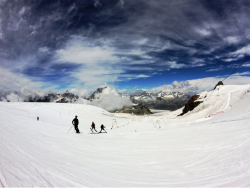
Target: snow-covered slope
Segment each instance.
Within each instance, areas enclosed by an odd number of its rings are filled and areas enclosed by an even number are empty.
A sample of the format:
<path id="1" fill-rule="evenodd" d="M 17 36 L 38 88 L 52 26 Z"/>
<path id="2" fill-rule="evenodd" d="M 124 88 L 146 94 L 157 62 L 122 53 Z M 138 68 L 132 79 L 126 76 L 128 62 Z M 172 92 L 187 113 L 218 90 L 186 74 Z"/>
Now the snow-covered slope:
<path id="1" fill-rule="evenodd" d="M 201 94 L 200 100 L 204 101 L 199 107 L 181 117 L 175 117 L 181 110 L 157 116 L 136 116 L 125 114 L 112 114 L 94 106 L 75 104 L 33 103 L 10 103 L 4 102 L 0 103 L 0 185 L 4 187 L 11 186 L 20 187 L 43 186 L 54 186 L 61 187 L 84 186 L 93 187 L 97 186 L 116 187 L 121 186 L 126 187 L 155 186 L 172 187 L 214 187 L 218 186 L 227 187 L 250 187 L 250 181 L 250 97 L 250 85 L 244 86 L 220 86 L 219 90 Z M 90 125 L 93 120 L 98 130 L 102 122 L 107 128 L 108 134 L 88 134 Z M 71 122 L 75 115 L 79 115 L 79 130 L 85 134 L 75 134 L 73 128 L 67 133 L 71 126 Z M 41 121 L 35 120 L 38 115 Z"/>

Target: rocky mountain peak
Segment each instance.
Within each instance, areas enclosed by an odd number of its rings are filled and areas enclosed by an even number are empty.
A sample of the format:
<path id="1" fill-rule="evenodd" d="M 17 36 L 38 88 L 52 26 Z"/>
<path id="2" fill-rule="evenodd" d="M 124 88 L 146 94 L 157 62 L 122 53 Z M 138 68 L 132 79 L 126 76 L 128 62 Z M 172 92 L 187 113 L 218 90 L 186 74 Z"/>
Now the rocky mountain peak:
<path id="1" fill-rule="evenodd" d="M 99 88 L 97 88 L 97 90 L 87 99 L 91 100 L 96 99 L 96 95 L 102 93 L 105 88 L 106 90 L 107 86 Z"/>

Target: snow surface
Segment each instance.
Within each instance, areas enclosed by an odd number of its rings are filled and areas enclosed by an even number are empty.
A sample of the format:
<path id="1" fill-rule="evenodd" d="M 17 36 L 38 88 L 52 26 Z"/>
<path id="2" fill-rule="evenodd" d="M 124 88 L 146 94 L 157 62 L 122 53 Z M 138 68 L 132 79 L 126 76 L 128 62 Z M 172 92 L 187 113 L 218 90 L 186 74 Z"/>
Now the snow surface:
<path id="1" fill-rule="evenodd" d="M 218 186 L 227 187 L 250 187 L 250 85 L 243 86 L 220 86 L 217 90 L 210 92 L 203 92 L 199 100 L 204 101 L 198 107 L 184 115 L 176 117 L 182 110 L 147 116 L 138 116 L 126 114 L 112 114 L 100 108 L 88 105 L 79 104 L 31 103 L 16 102 L 10 103 L 4 102 L 0 103 L 0 187 L 29 187 L 33 186 L 44 187 L 77 187 L 155 187 L 159 186 L 166 187 L 214 187 Z M 94 121 L 98 130 L 102 123 L 106 126 L 108 133 L 98 134 L 88 134 L 92 121 Z M 80 122 L 79 129 L 84 134 L 75 134 L 73 128 L 67 133 L 71 126 L 71 121 L 77 114 Z M 39 115 L 40 121 L 36 120 Z"/>

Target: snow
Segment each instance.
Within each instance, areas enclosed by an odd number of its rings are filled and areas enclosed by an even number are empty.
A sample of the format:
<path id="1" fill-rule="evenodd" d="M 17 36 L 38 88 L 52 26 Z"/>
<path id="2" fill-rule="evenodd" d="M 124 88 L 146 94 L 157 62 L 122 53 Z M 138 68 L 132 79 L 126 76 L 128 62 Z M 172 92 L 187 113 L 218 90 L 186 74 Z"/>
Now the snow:
<path id="1" fill-rule="evenodd" d="M 198 107 L 182 116 L 175 117 L 181 113 L 182 109 L 176 111 L 143 116 L 139 116 L 128 114 L 113 114 L 95 106 L 80 104 L 44 103 L 0 102 L 0 124 L 1 128 L 0 135 L 0 186 L 5 187 L 77 187 L 154 187 L 158 186 L 167 187 L 215 187 L 219 186 L 226 187 L 250 187 L 250 179 L 250 84 L 241 86 L 220 86 L 212 92 L 203 92 L 199 100 L 204 101 Z M 95 122 L 98 131 L 102 122 L 106 127 L 108 134 L 89 134 L 91 122 Z M 73 128 L 67 133 L 71 126 L 72 119 L 77 115 L 80 122 L 79 129 L 84 134 L 75 134 Z M 118 123 L 111 128 L 115 119 Z M 36 120 L 39 115 L 40 121 Z"/>
<path id="2" fill-rule="evenodd" d="M 172 99 L 176 97 L 172 95 L 165 95 L 164 97 L 163 95 L 163 99 L 167 99 L 171 98 Z"/>
<path id="3" fill-rule="evenodd" d="M 134 96 L 135 101 L 136 100 L 140 100 L 141 98 L 141 96 Z"/>

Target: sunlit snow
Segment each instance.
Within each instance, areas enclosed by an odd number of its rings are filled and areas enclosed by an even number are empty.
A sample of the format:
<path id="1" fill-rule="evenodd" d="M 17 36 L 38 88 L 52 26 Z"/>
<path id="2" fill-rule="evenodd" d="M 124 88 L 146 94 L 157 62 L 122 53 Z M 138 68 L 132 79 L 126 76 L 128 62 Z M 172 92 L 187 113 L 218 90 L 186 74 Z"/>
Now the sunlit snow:
<path id="1" fill-rule="evenodd" d="M 176 116 L 181 113 L 182 109 L 172 112 L 160 113 L 147 116 L 138 116 L 126 114 L 112 114 L 98 107 L 82 104 L 4 102 L 0 102 L 0 142 L 0 186 L 5 187 L 12 186 L 19 187 L 44 186 L 70 187 L 74 186 L 89 187 L 116 187 L 120 186 L 127 187 L 154 187 L 158 186 L 167 187 L 222 186 L 226 187 L 239 186 L 250 187 L 250 84 L 242 86 L 219 86 L 216 90 L 209 92 L 203 92 L 198 100 L 203 101 L 198 107 L 183 116 Z M 101 130 L 99 125 L 104 124 L 108 133 L 96 134 L 89 134 L 91 122 L 95 122 L 97 130 Z M 76 114 L 80 122 L 79 127 L 82 134 L 75 133 L 71 123 Z M 36 121 L 38 116 L 40 120 Z"/>

